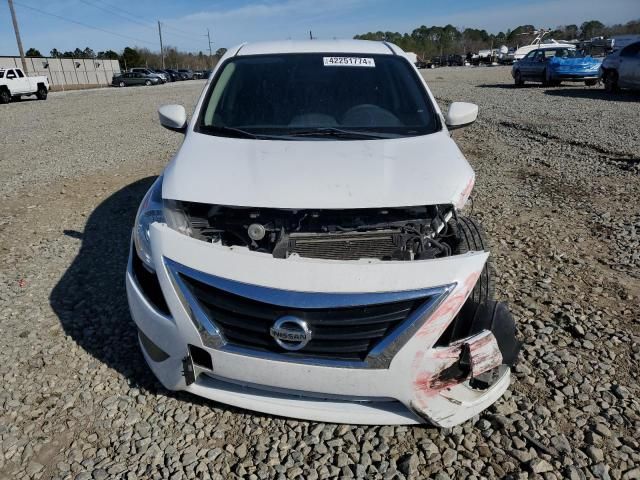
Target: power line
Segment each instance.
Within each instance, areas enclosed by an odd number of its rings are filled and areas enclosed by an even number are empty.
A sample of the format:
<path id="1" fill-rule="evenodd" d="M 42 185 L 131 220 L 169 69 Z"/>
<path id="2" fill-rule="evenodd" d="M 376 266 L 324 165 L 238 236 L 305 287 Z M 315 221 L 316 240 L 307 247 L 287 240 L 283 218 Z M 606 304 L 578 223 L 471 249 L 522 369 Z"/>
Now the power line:
<path id="1" fill-rule="evenodd" d="M 122 34 L 84 23 L 79 21 L 64 17 L 59 15 L 44 11 L 34 7 L 18 2 L 14 1 L 15 4 L 33 11 L 56 18 L 65 21 L 72 23 L 91 29 L 99 31 L 116 36 L 117 36 L 138 42 L 154 45 L 156 43 L 145 40 L 142 40 L 137 38 Z"/>
<path id="2" fill-rule="evenodd" d="M 120 7 L 100 0 L 90 0 L 91 3 L 98 2 L 105 6 L 104 7 L 98 7 L 98 5 L 93 5 L 97 8 L 100 8 L 104 10 L 105 7 L 113 11 L 114 14 L 126 19 L 155 30 L 155 25 L 152 27 L 150 22 L 143 20 L 139 16 Z M 164 22 L 162 22 L 163 27 L 172 30 L 193 40 L 197 35 L 177 28 Z M 86 4 L 88 0 L 79 0 Z M 122 14 L 126 15 L 127 17 L 123 16 Z M 115 13 L 120 12 L 122 13 Z"/>
<path id="3" fill-rule="evenodd" d="M 194 37 L 197 35 L 183 31 L 172 26 L 167 24 L 166 22 L 163 22 L 164 26 L 174 31 L 190 37 Z"/>
<path id="4" fill-rule="evenodd" d="M 101 10 L 110 14 L 116 16 L 125 20 L 129 22 L 135 23 L 151 30 L 155 30 L 155 28 L 150 26 L 143 22 L 136 19 L 132 19 L 118 13 L 109 9 L 95 4 L 87 0 L 79 0 L 85 4 Z"/>
<path id="5" fill-rule="evenodd" d="M 152 27 L 153 23 L 144 20 L 139 18 L 139 15 L 129 12 L 125 10 L 118 6 L 99 0 L 95 0 L 111 10 L 115 12 L 121 12 L 129 17 L 133 18 L 134 21 L 139 23 L 150 28 L 155 28 L 155 26 Z M 124 18 L 126 17 L 121 17 Z"/>

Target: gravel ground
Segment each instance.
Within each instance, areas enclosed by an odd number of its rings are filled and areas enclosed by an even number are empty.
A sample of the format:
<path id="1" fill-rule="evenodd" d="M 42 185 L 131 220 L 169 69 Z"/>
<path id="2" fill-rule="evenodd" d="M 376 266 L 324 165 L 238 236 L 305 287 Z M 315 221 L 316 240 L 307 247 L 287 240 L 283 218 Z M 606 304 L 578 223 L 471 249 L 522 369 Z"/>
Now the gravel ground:
<path id="1" fill-rule="evenodd" d="M 424 72 L 441 105 L 460 99 L 480 104 L 479 122 L 454 134 L 478 174 L 473 207 L 493 239 L 499 297 L 510 302 L 525 346 L 509 393 L 480 417 L 448 431 L 429 427 L 365 427 L 302 422 L 255 414 L 164 389 L 152 378 L 137 347 L 135 330 L 127 310 L 123 281 L 130 227 L 140 198 L 180 142 L 180 136 L 159 128 L 154 111 L 162 103 L 179 102 L 192 107 L 203 82 L 182 83 L 150 88 L 111 89 L 51 95 L 46 102 L 26 101 L 2 106 L 0 165 L 3 173 L 0 225 L 0 366 L 0 478 L 123 479 L 248 478 L 447 478 L 640 479 L 640 417 L 638 371 L 640 364 L 640 135 L 640 97 L 629 93 L 610 96 L 597 89 L 580 86 L 512 88 L 508 68 L 450 68 Z"/>

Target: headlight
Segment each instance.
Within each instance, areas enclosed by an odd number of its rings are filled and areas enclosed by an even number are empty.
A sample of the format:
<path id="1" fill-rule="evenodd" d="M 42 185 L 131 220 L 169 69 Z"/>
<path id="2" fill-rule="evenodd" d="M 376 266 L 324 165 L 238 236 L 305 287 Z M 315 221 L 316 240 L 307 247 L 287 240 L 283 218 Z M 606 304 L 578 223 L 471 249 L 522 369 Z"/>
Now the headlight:
<path id="1" fill-rule="evenodd" d="M 164 200 L 163 209 L 165 219 L 166 217 L 166 222 L 169 227 L 185 235 L 192 236 L 191 224 L 184 210 L 181 205 L 180 201 L 170 200 Z"/>
<path id="2" fill-rule="evenodd" d="M 147 267 L 153 271 L 155 270 L 153 264 L 149 230 L 151 224 L 156 222 L 165 223 L 165 218 L 163 213 L 162 196 L 162 184 L 163 178 L 161 175 L 154 183 L 145 195 L 137 213 L 133 235 L 135 248 L 139 257 Z"/>

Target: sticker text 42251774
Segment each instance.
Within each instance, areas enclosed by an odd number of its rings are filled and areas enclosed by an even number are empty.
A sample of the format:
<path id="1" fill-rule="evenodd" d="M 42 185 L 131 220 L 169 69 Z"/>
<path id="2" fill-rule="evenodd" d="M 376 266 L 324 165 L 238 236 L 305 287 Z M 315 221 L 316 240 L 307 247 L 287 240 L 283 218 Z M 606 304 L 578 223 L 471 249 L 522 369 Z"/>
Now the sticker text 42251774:
<path id="1" fill-rule="evenodd" d="M 375 67 L 375 62 L 373 58 L 359 57 L 323 57 L 323 62 L 324 66 L 333 66 L 356 67 Z"/>

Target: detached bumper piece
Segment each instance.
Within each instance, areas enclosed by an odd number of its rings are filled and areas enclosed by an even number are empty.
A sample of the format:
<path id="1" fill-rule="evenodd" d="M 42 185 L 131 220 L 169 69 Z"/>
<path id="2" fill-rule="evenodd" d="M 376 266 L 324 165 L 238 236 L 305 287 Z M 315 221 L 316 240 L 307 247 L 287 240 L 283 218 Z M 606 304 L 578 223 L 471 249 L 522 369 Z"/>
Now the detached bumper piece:
<path id="1" fill-rule="evenodd" d="M 482 409 L 494 402 L 508 386 L 510 374 L 510 368 L 516 364 L 521 344 L 516 338 L 516 329 L 514 320 L 506 304 L 497 302 L 478 304 L 468 300 L 457 316 L 439 340 L 433 353 L 434 369 L 421 377 L 416 385 L 418 392 L 416 400 L 412 405 L 413 411 L 432 423 L 442 426 L 449 426 L 459 423 L 459 418 L 468 416 L 464 409 L 477 410 L 482 404 Z"/>
<path id="2" fill-rule="evenodd" d="M 456 321 L 455 330 L 459 333 L 464 328 L 468 328 L 468 335 L 463 339 L 455 339 L 448 347 L 460 350 L 458 361 L 443 371 L 436 379 L 442 382 L 454 380 L 459 381 L 470 378 L 472 387 L 481 389 L 490 387 L 496 379 L 495 375 L 501 365 L 511 367 L 515 365 L 521 345 L 516 338 L 515 322 L 506 304 L 497 302 L 478 305 L 468 302 L 462 310 Z"/>

